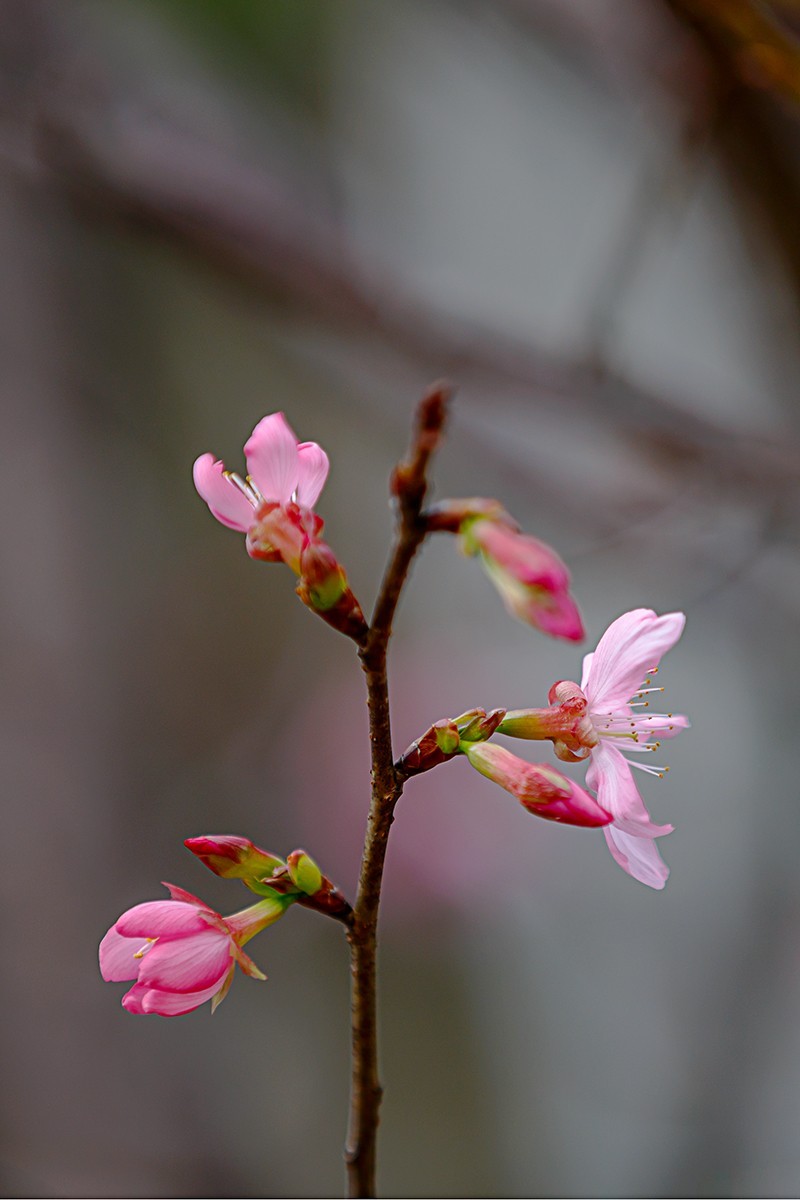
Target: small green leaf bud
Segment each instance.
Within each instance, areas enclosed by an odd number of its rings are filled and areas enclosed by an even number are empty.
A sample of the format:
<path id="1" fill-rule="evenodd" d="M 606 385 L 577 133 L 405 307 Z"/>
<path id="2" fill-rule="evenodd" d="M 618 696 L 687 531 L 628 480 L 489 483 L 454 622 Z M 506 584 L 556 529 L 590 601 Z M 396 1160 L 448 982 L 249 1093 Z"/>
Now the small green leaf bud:
<path id="1" fill-rule="evenodd" d="M 312 896 L 319 892 L 323 884 L 323 876 L 316 863 L 303 850 L 298 850 L 291 853 L 287 858 L 287 865 L 292 882 L 306 895 Z"/>

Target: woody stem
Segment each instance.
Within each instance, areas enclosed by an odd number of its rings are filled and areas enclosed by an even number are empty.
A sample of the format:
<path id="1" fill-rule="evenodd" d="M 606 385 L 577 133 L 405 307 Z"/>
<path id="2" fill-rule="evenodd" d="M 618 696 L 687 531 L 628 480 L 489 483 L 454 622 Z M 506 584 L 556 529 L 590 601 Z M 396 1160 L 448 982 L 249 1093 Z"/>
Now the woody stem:
<path id="1" fill-rule="evenodd" d="M 387 675 L 387 655 L 394 614 L 415 555 L 428 533 L 423 511 L 429 461 L 441 438 L 451 389 L 445 384 L 433 385 L 418 406 L 415 432 L 409 457 L 395 471 L 392 482 L 399 518 L 394 547 L 380 587 L 369 631 L 359 652 L 367 686 L 371 755 L 371 798 L 358 889 L 349 934 L 352 982 L 351 1025 L 352 1068 L 350 1117 L 345 1155 L 349 1198 L 376 1196 L 376 1148 L 382 1090 L 378 1074 L 376 968 L 378 919 L 383 871 L 391 824 L 404 781 L 395 768 L 392 746 Z"/>

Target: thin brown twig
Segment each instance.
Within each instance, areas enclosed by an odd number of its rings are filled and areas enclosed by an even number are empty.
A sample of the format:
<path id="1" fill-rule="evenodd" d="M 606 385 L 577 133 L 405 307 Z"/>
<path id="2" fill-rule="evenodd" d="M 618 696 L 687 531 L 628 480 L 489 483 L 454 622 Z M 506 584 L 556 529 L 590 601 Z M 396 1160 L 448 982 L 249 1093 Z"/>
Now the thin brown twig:
<path id="1" fill-rule="evenodd" d="M 392 479 L 392 490 L 397 499 L 399 522 L 393 552 L 383 577 L 366 641 L 359 653 L 367 683 L 371 752 L 371 798 L 358 891 L 350 933 L 352 988 L 352 1078 L 350 1120 L 345 1157 L 347 1165 L 349 1197 L 371 1197 L 376 1195 L 376 1145 L 382 1089 L 378 1077 L 376 972 L 377 928 L 383 870 L 393 814 L 404 784 L 394 765 L 387 679 L 387 654 L 394 614 L 414 557 L 427 533 L 422 509 L 427 489 L 427 467 L 442 435 L 451 388 L 444 382 L 432 386 L 419 405 L 415 433 L 409 458 L 398 466 Z"/>
<path id="2" fill-rule="evenodd" d="M 792 440 L 738 433 L 712 417 L 699 415 L 703 407 L 694 396 L 664 396 L 588 355 L 564 356 L 480 323 L 454 318 L 403 287 L 384 263 L 350 258 L 342 230 L 322 212 L 310 213 L 307 200 L 289 178 L 235 160 L 220 147 L 196 144 L 188 133 L 163 119 L 153 127 L 133 102 L 125 104 L 123 121 L 118 98 L 99 107 L 61 94 L 42 98 L 37 129 L 41 183 L 60 189 L 97 218 L 120 221 L 165 237 L 286 306 L 317 317 L 334 329 L 371 337 L 420 366 L 446 362 L 448 370 L 489 382 L 495 394 L 500 386 L 535 392 L 539 406 L 569 411 L 571 421 L 599 413 L 628 442 L 658 446 L 666 437 L 677 455 L 699 463 L 706 479 L 778 477 L 793 486 L 800 468 L 800 448 Z"/>

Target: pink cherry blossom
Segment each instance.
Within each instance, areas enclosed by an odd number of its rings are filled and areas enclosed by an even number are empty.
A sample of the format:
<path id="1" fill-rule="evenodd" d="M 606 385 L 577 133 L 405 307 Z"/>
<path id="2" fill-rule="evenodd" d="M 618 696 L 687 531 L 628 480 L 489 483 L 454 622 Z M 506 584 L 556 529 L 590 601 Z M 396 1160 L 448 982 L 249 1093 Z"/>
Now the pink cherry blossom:
<path id="1" fill-rule="evenodd" d="M 472 766 L 516 797 L 528 812 L 556 822 L 577 826 L 594 828 L 608 825 L 612 818 L 589 793 L 559 772 L 544 764 L 531 764 L 519 758 L 501 746 L 486 741 L 469 745 L 464 751 Z"/>
<path id="2" fill-rule="evenodd" d="M 468 553 L 478 553 L 490 577 L 497 587 L 509 611 L 521 620 L 551 636 L 579 642 L 585 635 L 579 610 L 569 591 L 570 575 L 564 563 L 550 546 L 531 536 L 521 533 L 505 513 L 502 519 L 489 517 L 468 522 L 461 541 Z"/>
<path id="3" fill-rule="evenodd" d="M 635 878 L 656 889 L 664 888 L 669 873 L 653 840 L 672 831 L 673 826 L 653 824 L 635 782 L 631 767 L 661 778 L 668 769 L 645 760 L 660 749 L 661 741 L 672 737 L 690 724 L 684 715 L 650 712 L 650 697 L 664 691 L 651 683 L 663 655 L 677 643 L 684 629 L 685 617 L 680 611 L 660 616 L 648 609 L 639 609 L 626 613 L 611 624 L 593 652 L 584 657 L 581 690 L 587 701 L 587 713 L 597 740 L 589 749 L 591 759 L 586 779 L 588 786 L 596 791 L 599 804 L 613 814 L 613 822 L 604 831 L 610 851 L 620 866 Z"/>
<path id="4" fill-rule="evenodd" d="M 590 759 L 586 782 L 596 793 L 599 805 L 614 818 L 603 830 L 610 849 L 617 863 L 636 879 L 658 890 L 664 887 L 669 873 L 655 845 L 655 839 L 672 831 L 672 825 L 655 825 L 650 818 L 632 774 L 631 767 L 661 778 L 669 769 L 652 763 L 648 758 L 660 749 L 661 743 L 690 725 L 685 715 L 650 712 L 650 698 L 664 689 L 651 683 L 663 655 L 678 642 L 685 624 L 685 615 L 677 612 L 660 616 L 648 608 L 627 612 L 610 625 L 593 653 L 585 655 L 581 685 L 563 679 L 550 689 L 551 708 L 509 711 L 498 728 L 499 732 L 528 739 L 552 739 L 559 759 L 572 762 Z"/>
<path id="5" fill-rule="evenodd" d="M 122 999 L 123 1006 L 133 1014 L 183 1015 L 211 999 L 213 1011 L 225 996 L 232 982 L 235 964 L 253 978 L 263 980 L 267 978 L 241 948 L 250 938 L 280 917 L 291 900 L 285 897 L 266 898 L 254 906 L 228 917 L 222 917 L 202 901 L 180 888 L 166 883 L 171 899 L 141 903 L 123 913 L 105 935 L 99 947 L 100 971 L 106 981 L 137 981 Z"/>
<path id="6" fill-rule="evenodd" d="M 272 561 L 283 560 L 297 572 L 302 551 L 323 525 L 312 511 L 328 475 L 329 459 L 320 446 L 313 442 L 299 442 L 281 412 L 265 416 L 256 426 L 244 447 L 247 469 L 246 479 L 225 469 L 224 464 L 208 452 L 194 462 L 193 476 L 196 489 L 215 517 L 224 525 L 247 535 L 247 550 L 252 556 Z"/>

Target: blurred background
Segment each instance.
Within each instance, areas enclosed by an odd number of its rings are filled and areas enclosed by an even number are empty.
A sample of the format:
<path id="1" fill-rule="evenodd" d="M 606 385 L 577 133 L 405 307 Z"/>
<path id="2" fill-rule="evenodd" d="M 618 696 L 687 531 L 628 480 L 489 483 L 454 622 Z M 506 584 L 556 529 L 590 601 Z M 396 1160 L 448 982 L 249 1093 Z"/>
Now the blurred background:
<path id="1" fill-rule="evenodd" d="M 254 423 L 282 408 L 301 439 L 319 440 L 333 461 L 319 510 L 365 609 L 374 597 L 392 529 L 386 479 L 407 444 L 412 408 L 427 383 L 446 374 L 459 385 L 447 442 L 436 464 L 436 496 L 498 495 L 526 529 L 554 543 L 570 566 L 592 646 L 613 617 L 637 605 L 688 612 L 687 633 L 662 668 L 668 708 L 691 713 L 695 729 L 669 746 L 670 776 L 641 788 L 655 820 L 677 827 L 660 845 L 673 875 L 663 894 L 638 885 L 615 866 L 600 834 L 538 822 L 461 760 L 408 784 L 390 845 L 381 942 L 383 1115 L 379 1180 L 384 1196 L 795 1196 L 800 1188 L 800 900 L 797 769 L 800 479 L 800 3 L 744 0 L 3 0 L 0 4 L 0 336 L 4 821 L 1 1189 L 11 1196 L 320 1196 L 340 1194 L 348 1085 L 348 962 L 341 927 L 299 909 L 252 944 L 267 985 L 240 978 L 213 1021 L 207 1007 L 179 1020 L 130 1018 L 96 969 L 96 943 L 122 910 L 176 882 L 227 912 L 247 904 L 247 892 L 213 877 L 181 847 L 190 834 L 235 831 L 280 854 L 304 845 L 352 898 L 367 806 L 366 708 L 354 648 L 298 604 L 289 572 L 249 561 L 241 538 L 215 523 L 191 486 L 192 459 L 210 449 L 235 470 Z M 554 679 L 578 677 L 582 648 L 550 641 L 508 617 L 483 572 L 443 538 L 426 546 L 400 610 L 390 664 L 397 752 L 435 720 L 470 707 L 541 705 Z"/>

